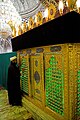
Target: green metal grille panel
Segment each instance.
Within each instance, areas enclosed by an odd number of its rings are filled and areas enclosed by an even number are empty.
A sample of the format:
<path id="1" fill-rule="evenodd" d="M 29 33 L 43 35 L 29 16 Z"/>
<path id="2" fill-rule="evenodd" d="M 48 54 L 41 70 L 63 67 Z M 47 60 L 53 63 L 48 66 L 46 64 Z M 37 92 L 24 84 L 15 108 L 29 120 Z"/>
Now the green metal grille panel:
<path id="1" fill-rule="evenodd" d="M 26 58 L 22 58 L 21 69 L 20 70 L 21 76 L 20 77 L 21 81 L 22 85 L 21 83 L 21 88 L 24 92 L 28 94 L 29 90 L 28 79 L 28 65 L 26 65 L 26 60 L 27 62 Z"/>
<path id="2" fill-rule="evenodd" d="M 46 96 L 46 106 L 47 106 L 54 111 L 62 115 L 64 114 L 64 99 L 63 96 L 64 98 L 63 91 L 64 93 L 63 89 L 64 85 L 63 86 L 63 81 L 64 79 L 62 70 L 58 68 L 57 67 L 58 62 L 54 56 L 53 54 L 51 58 L 50 57 L 50 61 L 49 64 L 50 62 L 50 67 L 45 70 L 45 82 Z"/>
<path id="3" fill-rule="evenodd" d="M 77 83 L 77 115 L 79 115 L 80 117 L 80 70 L 78 70 L 78 74 Z"/>

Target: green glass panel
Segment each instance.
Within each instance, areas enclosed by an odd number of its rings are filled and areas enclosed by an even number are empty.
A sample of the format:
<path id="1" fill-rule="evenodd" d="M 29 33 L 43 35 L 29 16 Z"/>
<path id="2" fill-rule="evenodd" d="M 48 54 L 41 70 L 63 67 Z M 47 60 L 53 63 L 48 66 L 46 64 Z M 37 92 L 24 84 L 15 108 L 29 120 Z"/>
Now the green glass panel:
<path id="1" fill-rule="evenodd" d="M 62 111 L 63 110 L 59 108 L 63 108 L 64 109 L 63 105 L 64 107 L 63 89 L 64 82 L 63 84 L 64 77 L 63 74 L 61 70 L 57 68 L 58 61 L 55 60 L 57 59 L 53 56 L 52 56 L 49 61 L 50 67 L 46 69 L 45 74 L 45 80 L 46 78 L 45 82 L 46 96 L 47 101 L 46 102 L 47 106 L 54 111 L 62 115 L 62 112 L 63 112 L 64 115 L 64 111 Z"/>

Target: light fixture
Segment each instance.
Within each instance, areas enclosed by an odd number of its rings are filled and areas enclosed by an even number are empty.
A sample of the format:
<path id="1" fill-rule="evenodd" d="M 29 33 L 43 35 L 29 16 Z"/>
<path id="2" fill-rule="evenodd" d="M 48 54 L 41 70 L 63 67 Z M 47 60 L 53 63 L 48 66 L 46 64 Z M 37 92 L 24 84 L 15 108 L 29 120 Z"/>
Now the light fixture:
<path id="1" fill-rule="evenodd" d="M 66 1 L 66 5 L 68 8 L 69 4 L 68 6 L 68 1 Z"/>
<path id="2" fill-rule="evenodd" d="M 60 15 L 64 14 L 63 13 L 64 5 L 63 6 L 63 1 L 61 0 L 59 2 L 59 7 L 58 7 Z"/>
<path id="3" fill-rule="evenodd" d="M 78 13 L 80 13 L 80 0 L 77 0 L 76 3 L 76 5 Z"/>
<path id="4" fill-rule="evenodd" d="M 48 8 L 46 8 L 44 12 L 44 15 L 42 15 L 46 18 L 48 18 Z"/>

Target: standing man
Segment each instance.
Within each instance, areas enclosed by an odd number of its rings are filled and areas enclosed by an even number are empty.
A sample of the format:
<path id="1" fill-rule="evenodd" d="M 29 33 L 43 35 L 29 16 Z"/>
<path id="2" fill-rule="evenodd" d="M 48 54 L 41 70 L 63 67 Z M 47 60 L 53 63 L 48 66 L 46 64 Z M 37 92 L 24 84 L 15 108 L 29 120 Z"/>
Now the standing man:
<path id="1" fill-rule="evenodd" d="M 17 57 L 15 56 L 13 57 L 11 57 L 10 60 L 11 62 L 8 69 L 8 79 L 7 84 L 8 92 L 8 96 L 9 104 L 13 106 L 15 105 L 18 106 L 22 106 L 22 99 L 21 95 L 20 82 L 20 74 L 19 67 L 17 65 Z"/>

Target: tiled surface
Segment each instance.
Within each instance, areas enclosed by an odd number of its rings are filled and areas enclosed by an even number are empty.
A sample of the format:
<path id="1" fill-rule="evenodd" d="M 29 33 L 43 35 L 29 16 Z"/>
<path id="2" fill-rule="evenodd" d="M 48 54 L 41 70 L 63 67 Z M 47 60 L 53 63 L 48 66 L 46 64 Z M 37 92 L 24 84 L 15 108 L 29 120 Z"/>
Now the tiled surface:
<path id="1" fill-rule="evenodd" d="M 7 91 L 5 90 L 0 90 L 0 120 L 28 120 L 26 119 L 31 118 L 32 114 L 31 116 L 31 113 L 28 112 L 26 108 L 19 106 L 12 106 L 8 104 L 8 100 Z"/>

